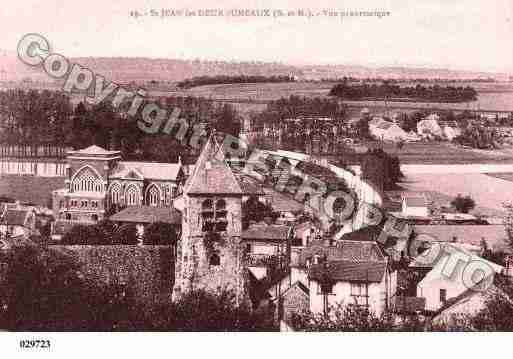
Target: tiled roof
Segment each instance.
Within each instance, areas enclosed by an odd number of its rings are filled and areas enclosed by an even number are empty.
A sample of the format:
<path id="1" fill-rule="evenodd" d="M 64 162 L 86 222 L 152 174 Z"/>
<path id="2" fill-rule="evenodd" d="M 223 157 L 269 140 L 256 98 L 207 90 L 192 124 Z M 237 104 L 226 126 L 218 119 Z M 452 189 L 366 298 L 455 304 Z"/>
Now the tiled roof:
<path id="1" fill-rule="evenodd" d="M 29 211 L 25 210 L 7 209 L 2 219 L 2 223 L 8 224 L 9 225 L 13 225 L 24 226 Z"/>
<path id="2" fill-rule="evenodd" d="M 165 222 L 163 223 L 177 224 L 181 224 L 181 214 L 177 210 L 170 208 L 164 208 L 148 206 L 135 206 L 131 207 L 128 207 L 108 218 L 112 221 L 121 222 L 144 223 Z"/>
<path id="3" fill-rule="evenodd" d="M 110 178 L 121 178 L 132 177 L 132 172 L 135 177 L 143 176 L 143 179 L 166 180 L 171 180 L 176 181 L 178 177 L 181 167 L 180 163 L 163 163 L 141 162 L 135 162 L 119 161 Z"/>
<path id="4" fill-rule="evenodd" d="M 339 241 L 336 246 L 326 246 L 319 242 L 314 242 L 301 251 L 299 263 L 300 266 L 304 266 L 307 260 L 317 256 L 321 258 L 326 257 L 328 262 L 345 260 L 346 261 L 358 261 L 362 262 L 367 261 L 371 261 L 385 263 L 386 261 L 384 254 L 377 243 L 373 241 Z"/>
<path id="5" fill-rule="evenodd" d="M 328 262 L 327 265 L 321 264 L 311 266 L 309 270 L 309 279 L 319 281 L 327 274 L 331 280 L 349 282 L 355 281 L 362 282 L 376 282 L 378 283 L 382 280 L 386 270 L 386 262 L 360 262 L 345 260 L 340 261 Z"/>
<path id="6" fill-rule="evenodd" d="M 246 240 L 275 240 L 286 241 L 289 233 L 290 227 L 286 225 L 277 225 L 273 224 L 269 225 L 265 224 L 254 224 L 247 229 L 242 232 L 241 237 Z"/>
<path id="7" fill-rule="evenodd" d="M 242 195 L 243 191 L 228 165 L 226 164 L 224 156 L 213 135 L 211 135 L 204 147 L 197 161 L 193 172 L 186 182 L 184 189 L 184 193 L 189 194 L 225 194 Z"/>

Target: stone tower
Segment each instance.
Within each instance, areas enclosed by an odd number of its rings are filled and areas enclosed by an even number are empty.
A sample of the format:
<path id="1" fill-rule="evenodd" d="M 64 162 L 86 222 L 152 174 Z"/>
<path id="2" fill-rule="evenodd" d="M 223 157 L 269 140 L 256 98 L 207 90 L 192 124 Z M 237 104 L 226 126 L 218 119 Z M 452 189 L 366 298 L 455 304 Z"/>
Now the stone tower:
<path id="1" fill-rule="evenodd" d="M 233 291 L 238 305 L 247 299 L 247 269 L 245 265 L 245 247 L 241 242 L 241 220 L 242 190 L 234 175 L 225 161 L 223 153 L 213 135 L 208 140 L 196 163 L 194 170 L 184 185 L 183 196 L 182 223 L 182 235 L 177 247 L 177 262 L 175 274 L 174 296 L 177 297 L 191 290 L 202 289 L 213 292 L 226 289 Z"/>

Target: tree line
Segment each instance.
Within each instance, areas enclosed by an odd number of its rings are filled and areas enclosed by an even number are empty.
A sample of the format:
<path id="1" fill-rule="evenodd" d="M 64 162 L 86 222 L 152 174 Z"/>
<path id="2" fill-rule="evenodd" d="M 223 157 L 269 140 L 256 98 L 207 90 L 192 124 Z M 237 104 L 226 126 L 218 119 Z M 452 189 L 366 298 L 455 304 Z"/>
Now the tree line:
<path id="1" fill-rule="evenodd" d="M 190 126 L 183 141 L 178 141 L 174 135 L 178 130 L 178 125 L 168 135 L 159 130 L 154 134 L 148 134 L 139 128 L 142 118 L 141 111 L 132 116 L 127 114 L 128 104 L 123 104 L 118 108 L 114 108 L 111 103 L 105 101 L 95 105 L 80 103 L 74 108 L 68 96 L 56 91 L 18 90 L 0 91 L 0 142 L 7 144 L 49 144 L 82 148 L 94 144 L 105 148 L 121 150 L 126 160 L 141 160 L 167 162 L 176 162 L 179 155 L 187 156 L 197 154 L 184 145 L 193 133 L 193 125 L 203 123 L 207 131 L 214 128 L 224 133 L 238 135 L 240 130 L 240 116 L 232 105 L 217 103 L 205 98 L 176 96 L 157 99 L 158 105 L 170 115 L 175 108 L 180 109 L 180 118 L 185 119 Z"/>
<path id="2" fill-rule="evenodd" d="M 257 83 L 272 83 L 295 82 L 295 77 L 286 75 L 263 76 L 255 75 L 242 75 L 234 76 L 220 75 L 215 76 L 201 76 L 195 77 L 178 82 L 177 87 L 184 89 L 187 89 L 199 86 L 207 85 L 226 84 Z"/>
<path id="3" fill-rule="evenodd" d="M 341 98 L 347 100 L 366 100 L 370 99 L 391 100 L 411 100 L 419 102 L 445 102 L 449 103 L 458 102 L 465 102 L 477 100 L 477 91 L 472 87 L 468 86 L 464 87 L 444 86 L 435 85 L 431 86 L 425 86 L 418 84 L 415 86 L 400 86 L 386 81 L 380 84 L 373 83 L 369 85 L 368 83 L 356 84 L 349 84 L 347 80 L 332 87 L 330 91 L 329 95 Z"/>

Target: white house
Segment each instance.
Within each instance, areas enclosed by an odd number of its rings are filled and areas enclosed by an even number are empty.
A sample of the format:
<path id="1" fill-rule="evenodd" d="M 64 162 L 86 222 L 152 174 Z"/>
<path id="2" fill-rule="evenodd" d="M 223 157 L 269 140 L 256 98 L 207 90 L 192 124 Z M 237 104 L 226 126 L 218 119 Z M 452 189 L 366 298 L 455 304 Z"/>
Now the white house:
<path id="1" fill-rule="evenodd" d="M 409 217 L 428 217 L 429 215 L 428 202 L 426 197 L 420 193 L 416 195 L 406 195 L 402 196 L 402 215 Z"/>
<path id="2" fill-rule="evenodd" d="M 386 141 L 394 141 L 407 140 L 409 137 L 407 133 L 400 127 L 396 124 L 392 122 L 387 121 L 381 118 L 375 118 L 371 121 L 369 121 L 369 131 L 372 136 L 376 139 Z"/>
<path id="3" fill-rule="evenodd" d="M 379 315 L 389 308 L 396 293 L 397 281 L 397 272 L 392 271 L 388 260 L 375 241 L 340 241 L 337 247 L 332 247 L 328 259 L 324 261 L 320 258 L 313 258 L 308 268 L 309 290 L 310 310 L 314 313 L 322 313 L 330 307 L 340 304 L 366 307 L 375 314 Z"/>
<path id="4" fill-rule="evenodd" d="M 417 133 L 422 136 L 434 136 L 443 137 L 443 132 L 438 122 L 440 118 L 437 114 L 432 114 L 428 116 L 423 120 L 419 121 L 417 124 Z"/>
<path id="5" fill-rule="evenodd" d="M 492 283 L 495 273 L 502 273 L 503 267 L 482 258 L 474 254 L 457 244 L 447 243 L 433 243 L 430 249 L 425 252 L 415 260 L 429 261 L 433 262 L 433 267 L 423 279 L 417 284 L 417 297 L 422 297 L 426 299 L 426 310 L 435 311 L 439 310 L 449 299 L 457 297 L 469 289 L 487 285 Z"/>

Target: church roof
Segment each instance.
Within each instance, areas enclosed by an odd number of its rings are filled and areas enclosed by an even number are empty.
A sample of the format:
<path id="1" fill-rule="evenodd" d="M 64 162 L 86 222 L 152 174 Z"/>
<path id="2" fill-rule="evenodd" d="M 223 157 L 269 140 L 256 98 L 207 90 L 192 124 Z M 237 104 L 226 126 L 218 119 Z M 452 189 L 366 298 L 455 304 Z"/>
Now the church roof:
<path id="1" fill-rule="evenodd" d="M 169 180 L 176 181 L 178 177 L 181 167 L 180 163 L 163 163 L 141 162 L 136 162 L 120 161 L 114 169 L 110 177 L 113 178 L 143 177 L 140 179 Z"/>
<path id="2" fill-rule="evenodd" d="M 86 155 L 101 156 L 105 156 L 116 155 L 120 154 L 120 151 L 110 151 L 96 145 L 92 145 L 88 147 L 83 149 L 74 151 L 70 151 L 69 154 L 74 155 Z"/>
<path id="3" fill-rule="evenodd" d="M 214 136 L 211 135 L 204 147 L 197 161 L 193 172 L 186 182 L 184 189 L 185 194 L 223 194 L 242 195 L 243 193 L 240 185 L 226 162 L 224 155 Z"/>

